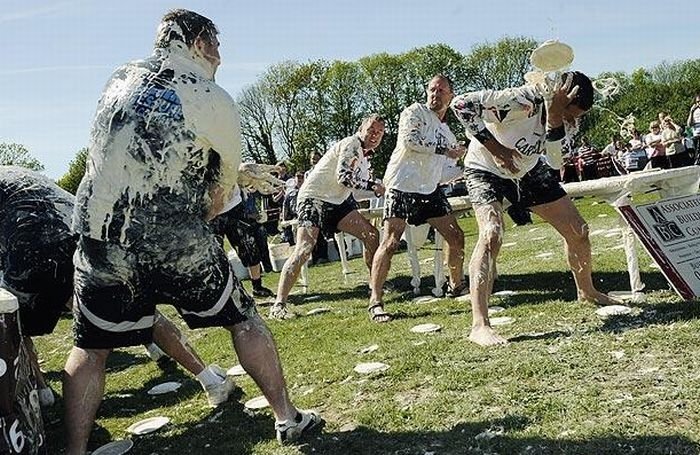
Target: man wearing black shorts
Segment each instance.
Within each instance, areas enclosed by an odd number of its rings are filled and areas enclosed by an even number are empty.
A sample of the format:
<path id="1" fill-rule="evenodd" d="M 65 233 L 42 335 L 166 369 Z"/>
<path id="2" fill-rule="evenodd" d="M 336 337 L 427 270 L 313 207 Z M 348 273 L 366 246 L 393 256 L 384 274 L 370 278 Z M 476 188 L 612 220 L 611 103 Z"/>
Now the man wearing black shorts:
<path id="1" fill-rule="evenodd" d="M 340 231 L 351 234 L 363 242 L 365 262 L 372 276 L 372 259 L 378 245 L 378 231 L 358 212 L 355 197 L 378 196 L 384 193 L 384 186 L 371 178 L 370 166 L 368 158 L 381 141 L 384 131 L 384 120 L 375 114 L 369 116 L 363 120 L 356 134 L 343 139 L 333 146 L 320 160 L 305 178 L 297 196 L 297 210 L 299 226 L 297 230 L 295 249 L 284 265 L 278 286 L 276 301 L 270 310 L 270 317 L 277 319 L 287 319 L 295 316 L 286 308 L 286 301 L 303 265 L 311 255 L 319 235 L 329 237 Z"/>
<path id="2" fill-rule="evenodd" d="M 112 348 L 151 342 L 156 303 L 171 303 L 191 328 L 219 326 L 230 331 L 240 363 L 258 384 L 276 416 L 275 428 L 279 442 L 291 442 L 322 421 L 316 412 L 301 412 L 291 404 L 273 338 L 256 312 L 253 302 L 232 272 L 230 264 L 208 222 L 221 211 L 237 181 L 240 161 L 240 117 L 231 97 L 213 81 L 220 62 L 218 32 L 211 20 L 188 10 L 173 10 L 164 16 L 159 26 L 153 55 L 145 60 L 133 62 L 118 68 L 102 93 L 92 131 L 86 173 L 79 188 L 73 223 L 75 232 L 80 235 L 75 258 L 75 344 L 66 363 L 64 386 L 68 446 L 67 455 L 85 454 L 91 428 L 104 391 L 105 362 Z"/>
<path id="3" fill-rule="evenodd" d="M 427 87 L 427 104 L 415 103 L 401 113 L 396 147 L 391 156 L 384 178 L 387 190 L 384 212 L 383 238 L 374 258 L 370 283 L 372 293 L 369 304 L 370 318 L 376 322 L 389 322 L 392 316 L 383 309 L 383 287 L 387 277 L 392 258 L 397 249 L 406 224 L 417 225 L 427 223 L 434 227 L 445 239 L 450 282 L 449 294 L 456 296 L 467 290 L 463 274 L 464 234 L 458 224 L 445 195 L 438 186 L 442 179 L 444 169 L 465 153 L 465 147 L 459 144 L 445 121 L 445 114 L 454 95 L 451 81 L 445 75 L 437 75 L 430 80 Z"/>
<path id="4" fill-rule="evenodd" d="M 42 406 L 50 406 L 54 400 L 53 392 L 46 383 L 39 369 L 37 356 L 33 348 L 31 337 L 52 333 L 62 313 L 68 310 L 73 290 L 73 259 L 77 238 L 71 231 L 70 221 L 74 208 L 74 197 L 60 188 L 52 181 L 42 175 L 24 168 L 9 166 L 0 166 L 0 274 L 0 287 L 4 287 L 17 297 L 20 308 L 21 327 L 37 379 L 39 399 Z M 153 336 L 155 348 L 170 356 L 195 376 L 201 383 L 211 405 L 216 406 L 226 401 L 234 386 L 233 381 L 215 365 L 207 367 L 174 324 L 158 312 L 155 319 Z"/>
<path id="5" fill-rule="evenodd" d="M 521 207 L 527 207 L 553 226 L 564 238 L 570 267 L 574 275 L 579 298 L 602 304 L 615 303 L 612 299 L 596 290 L 591 279 L 591 251 L 587 225 L 550 170 L 561 167 L 562 147 L 570 145 L 578 119 L 592 107 L 593 89 L 590 79 L 580 72 L 566 73 L 553 87 L 528 85 L 499 91 L 486 90 L 458 96 L 452 101 L 452 108 L 472 139 L 465 162 L 465 179 L 479 229 L 479 236 L 470 263 L 470 294 L 473 318 L 470 340 L 483 346 L 507 343 L 490 326 L 487 307 L 496 273 L 496 259 L 501 246 L 504 228 L 502 203 L 504 198 Z"/>
<path id="6" fill-rule="evenodd" d="M 262 285 L 261 269 L 262 255 L 259 246 L 259 224 L 246 213 L 246 203 L 244 191 L 237 186 L 232 200 L 229 204 L 232 208 L 219 215 L 210 222 L 215 233 L 220 239 L 221 246 L 225 236 L 235 250 L 243 266 L 248 268 L 253 288 L 252 293 L 254 297 L 270 297 L 274 295 L 272 291 Z"/>

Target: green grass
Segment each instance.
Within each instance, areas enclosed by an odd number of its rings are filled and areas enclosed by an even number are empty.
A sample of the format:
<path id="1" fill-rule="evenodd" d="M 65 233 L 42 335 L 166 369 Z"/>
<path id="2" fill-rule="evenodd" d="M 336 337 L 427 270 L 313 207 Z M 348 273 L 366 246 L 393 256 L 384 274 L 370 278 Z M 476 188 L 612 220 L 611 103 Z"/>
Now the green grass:
<path id="1" fill-rule="evenodd" d="M 504 242 L 518 244 L 502 249 L 496 290 L 515 290 L 517 295 L 494 299 L 515 322 L 497 329 L 512 341 L 504 347 L 484 349 L 466 341 L 471 316 L 467 304 L 446 298 L 425 305 L 411 302 L 409 267 L 404 253 L 395 256 L 389 281 L 393 289 L 387 296 L 387 309 L 401 316 L 391 324 L 377 325 L 367 318 L 367 274 L 360 259 L 350 261 L 354 272 L 345 283 L 338 262 L 310 268 L 310 294 L 292 296 L 293 309 L 300 314 L 320 306 L 331 307 L 331 312 L 283 322 L 269 322 L 279 348 L 293 400 L 301 407 L 319 409 L 327 421 L 324 431 L 296 447 L 281 447 L 275 442 L 271 412 L 248 413 L 241 403 L 261 393 L 248 377 L 237 380 L 241 389 L 227 405 L 211 411 L 197 382 L 178 366 L 163 372 L 138 349 L 119 350 L 110 357 L 105 398 L 91 439 L 91 447 L 129 436 L 124 430 L 133 422 L 156 415 L 170 416 L 172 424 L 151 435 L 135 438 L 134 454 L 430 454 L 612 454 L 627 453 L 700 454 L 699 345 L 700 322 L 697 302 L 682 302 L 640 249 L 640 263 L 649 298 L 630 315 L 603 320 L 594 314 L 595 306 L 576 302 L 574 282 L 567 268 L 561 240 L 549 226 L 536 219 L 534 225 L 508 228 Z M 621 240 L 599 234 L 592 236 L 596 284 L 604 291 L 629 289 L 623 251 L 613 249 Z M 60 392 L 60 372 L 71 344 L 70 320 L 63 320 L 54 334 L 36 342 L 53 387 Z M 187 331 L 191 341 L 205 361 L 229 367 L 237 363 L 228 335 L 221 329 Z M 593 231 L 618 227 L 615 214 L 607 205 L 585 198 L 576 202 Z M 45 414 L 50 453 L 59 453 L 64 443 L 61 400 Z M 383 361 L 391 368 L 380 375 L 365 377 L 352 372 L 357 362 Z M 151 397 L 145 393 L 151 386 L 170 380 L 184 382 L 178 393 Z M 424 294 L 433 286 L 430 243 L 421 252 Z M 420 335 L 408 331 L 413 325 L 429 321 L 443 326 L 438 334 Z M 475 242 L 474 218 L 462 218 L 468 254 Z M 279 274 L 266 275 L 265 284 L 274 289 Z M 372 344 L 380 345 L 376 352 L 361 355 L 360 350 Z M 541 252 L 555 253 L 548 260 L 533 257 Z"/>

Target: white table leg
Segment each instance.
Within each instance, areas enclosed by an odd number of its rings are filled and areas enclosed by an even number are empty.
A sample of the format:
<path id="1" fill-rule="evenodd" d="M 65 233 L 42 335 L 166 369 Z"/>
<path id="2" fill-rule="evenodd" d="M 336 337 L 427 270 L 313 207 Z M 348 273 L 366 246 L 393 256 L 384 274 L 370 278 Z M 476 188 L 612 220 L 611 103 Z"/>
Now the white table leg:
<path id="1" fill-rule="evenodd" d="M 421 273 L 417 250 L 417 247 L 414 242 L 413 235 L 413 226 L 407 224 L 404 233 L 404 234 L 408 249 L 407 254 L 412 274 L 411 284 L 415 295 L 419 295 L 420 293 Z"/>
<path id="2" fill-rule="evenodd" d="M 443 288 L 445 281 L 444 269 L 443 250 L 444 239 L 436 229 L 435 232 L 435 240 L 434 263 L 434 270 L 435 288 L 431 291 L 435 297 L 443 297 Z"/>

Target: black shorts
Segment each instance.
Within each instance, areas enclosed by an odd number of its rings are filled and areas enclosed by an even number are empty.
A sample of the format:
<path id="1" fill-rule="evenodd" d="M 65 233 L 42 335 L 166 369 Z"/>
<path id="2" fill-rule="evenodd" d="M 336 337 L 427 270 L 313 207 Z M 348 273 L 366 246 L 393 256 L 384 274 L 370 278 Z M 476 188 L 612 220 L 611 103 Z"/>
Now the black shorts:
<path id="1" fill-rule="evenodd" d="M 537 165 L 519 180 L 512 180 L 500 177 L 490 172 L 469 168 L 465 170 L 465 179 L 468 189 L 468 196 L 472 204 L 477 205 L 491 204 L 496 201 L 502 203 L 504 198 L 508 200 L 514 205 L 525 207 L 531 207 L 559 200 L 567 194 L 558 181 L 557 174 L 545 163 L 539 161 Z"/>
<path id="2" fill-rule="evenodd" d="M 23 336 L 37 336 L 51 333 L 63 313 L 67 312 L 67 304 L 73 292 L 73 256 L 76 246 L 76 240 L 73 236 L 51 244 L 39 243 L 35 236 L 23 235 L 9 235 L 1 263 L 2 273 L 1 285 L 18 298 L 21 328 Z"/>
<path id="3" fill-rule="evenodd" d="M 299 227 L 316 227 L 320 229 L 322 235 L 326 238 L 332 238 L 335 233 L 339 232 L 338 225 L 341 220 L 350 213 L 357 209 L 357 203 L 351 195 L 342 204 L 333 204 L 316 199 L 304 199 L 299 202 L 297 208 Z"/>
<path id="4" fill-rule="evenodd" d="M 243 204 L 239 204 L 230 210 L 218 216 L 211 221 L 212 228 L 217 236 L 222 237 L 226 237 L 231 245 L 235 248 L 238 256 L 244 266 L 249 267 L 259 264 L 262 260 L 262 256 L 256 240 L 256 236 L 259 224 L 253 220 L 245 219 L 244 215 Z"/>
<path id="5" fill-rule="evenodd" d="M 438 187 L 434 192 L 427 194 L 404 192 L 394 189 L 390 189 L 386 194 L 383 216 L 383 219 L 394 218 L 398 218 L 402 219 L 411 225 L 418 226 L 426 223 L 428 219 L 442 217 L 450 214 L 452 210 L 447 198 L 441 188 Z"/>
<path id="6" fill-rule="evenodd" d="M 89 349 L 103 349 L 151 343 L 156 304 L 168 303 L 174 306 L 190 328 L 217 326 L 231 326 L 246 320 L 256 314 L 253 299 L 247 294 L 233 273 L 225 253 L 208 226 L 201 226 L 199 231 L 183 232 L 180 241 L 156 246 L 144 240 L 128 247 L 81 237 L 75 256 L 75 279 L 74 334 L 76 346 Z"/>

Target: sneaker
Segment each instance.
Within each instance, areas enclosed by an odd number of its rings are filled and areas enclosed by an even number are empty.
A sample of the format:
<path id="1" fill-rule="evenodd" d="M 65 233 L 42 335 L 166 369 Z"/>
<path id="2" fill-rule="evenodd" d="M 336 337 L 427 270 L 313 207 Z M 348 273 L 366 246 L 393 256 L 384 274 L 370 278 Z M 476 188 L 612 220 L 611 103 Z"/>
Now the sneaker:
<path id="1" fill-rule="evenodd" d="M 458 297 L 469 294 L 469 285 L 467 281 L 462 281 L 459 285 L 453 288 L 448 284 L 447 291 L 447 295 L 451 297 Z"/>
<path id="2" fill-rule="evenodd" d="M 277 302 L 271 306 L 269 312 L 269 318 L 273 319 L 282 320 L 293 319 L 296 315 L 288 310 L 285 303 L 281 302 Z"/>
<path id="3" fill-rule="evenodd" d="M 210 407 L 217 407 L 227 401 L 231 393 L 235 389 L 235 384 L 232 377 L 227 376 L 225 371 L 216 365 L 210 365 L 208 368 L 223 380 L 222 382 L 205 387 L 205 391 Z"/>
<path id="4" fill-rule="evenodd" d="M 266 298 L 267 297 L 273 297 L 274 295 L 273 291 L 268 288 L 262 286 L 258 288 L 254 288 L 252 293 L 254 297 Z"/>
<path id="5" fill-rule="evenodd" d="M 38 397 L 40 406 L 44 408 L 53 406 L 55 402 L 55 397 L 53 392 L 50 387 L 46 387 L 38 389 Z"/>
<path id="6" fill-rule="evenodd" d="M 310 410 L 303 411 L 299 410 L 295 419 L 282 422 L 275 422 L 275 428 L 277 440 L 281 444 L 289 444 L 294 442 L 301 438 L 304 434 L 316 427 L 324 421 L 317 412 Z"/>

